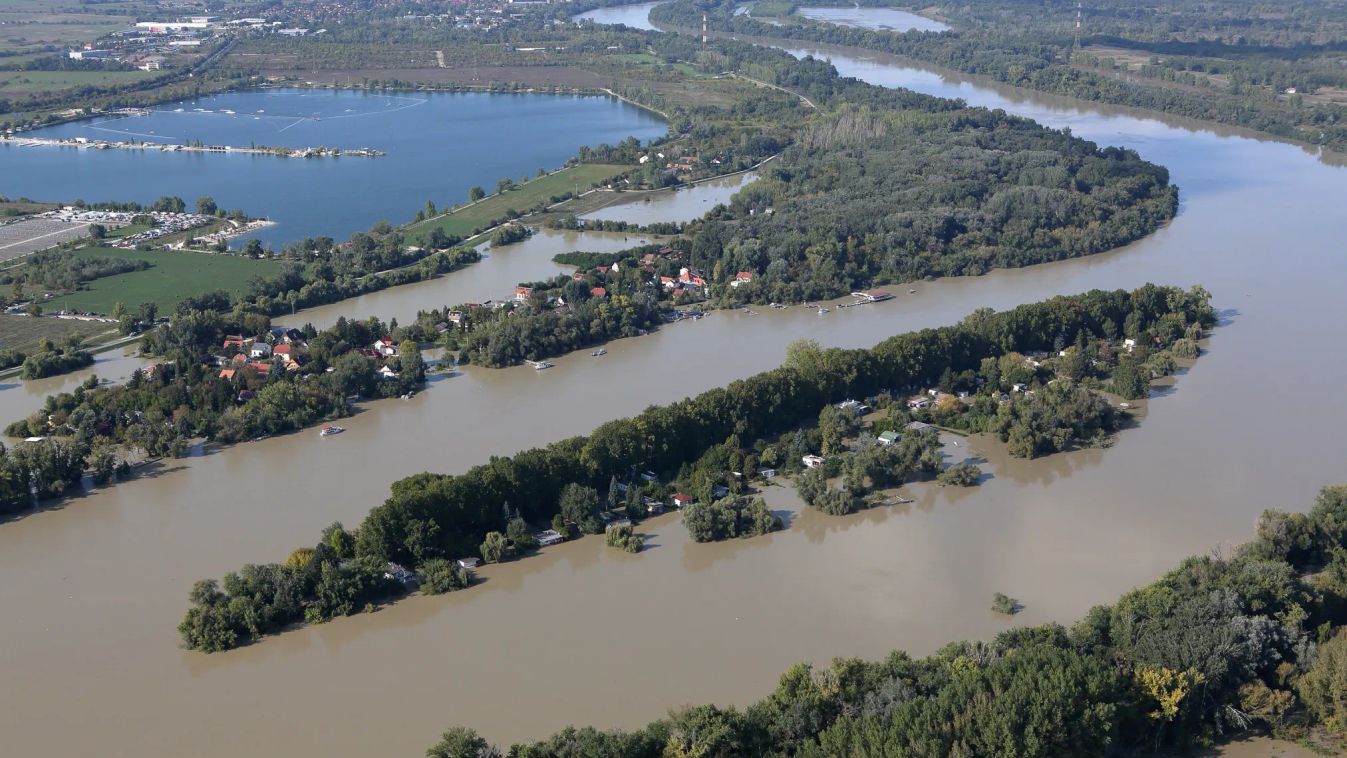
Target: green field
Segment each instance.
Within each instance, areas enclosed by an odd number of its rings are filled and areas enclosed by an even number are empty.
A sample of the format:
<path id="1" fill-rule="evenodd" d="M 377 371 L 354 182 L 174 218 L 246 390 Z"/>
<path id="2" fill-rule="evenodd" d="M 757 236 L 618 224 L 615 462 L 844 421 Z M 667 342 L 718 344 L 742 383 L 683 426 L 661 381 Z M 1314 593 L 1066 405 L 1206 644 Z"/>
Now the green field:
<path id="1" fill-rule="evenodd" d="M 60 206 L 52 203 L 44 203 L 16 200 L 0 200 L 0 218 L 6 218 L 22 216 L 52 210 Z"/>
<path id="2" fill-rule="evenodd" d="M 54 92 L 77 89 L 88 86 L 104 86 L 122 84 L 156 76 L 160 72 L 146 71 L 99 71 L 0 71 L 0 96 L 14 96 L 44 92 Z"/>
<path id="3" fill-rule="evenodd" d="M 631 166 L 604 164 L 581 164 L 529 181 L 503 194 L 493 195 L 477 203 L 408 227 L 409 238 L 420 240 L 435 227 L 452 236 L 467 237 L 476 229 L 481 228 L 513 209 L 522 213 L 542 201 L 574 191 L 578 188 L 582 192 L 594 184 L 630 170 Z"/>
<path id="4" fill-rule="evenodd" d="M 74 253 L 83 257 L 108 256 L 150 261 L 152 268 L 89 281 L 84 289 L 43 302 L 43 309 L 49 312 L 63 309 L 109 314 L 118 301 L 133 310 L 144 302 L 154 302 L 162 312 L 170 310 L 183 298 L 217 290 L 235 293 L 243 291 L 253 276 L 269 276 L 279 272 L 283 264 L 276 261 L 260 261 L 238 256 L 169 251 L 143 251 L 103 248 L 85 248 Z"/>

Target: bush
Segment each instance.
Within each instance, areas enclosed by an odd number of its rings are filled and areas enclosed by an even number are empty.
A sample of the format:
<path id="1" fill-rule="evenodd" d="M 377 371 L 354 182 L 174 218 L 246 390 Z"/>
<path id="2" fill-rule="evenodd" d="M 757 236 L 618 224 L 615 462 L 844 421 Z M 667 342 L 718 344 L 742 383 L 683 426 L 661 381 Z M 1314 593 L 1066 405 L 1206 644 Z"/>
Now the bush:
<path id="1" fill-rule="evenodd" d="M 1347 629 L 1340 629 L 1335 637 L 1319 648 L 1319 656 L 1315 664 L 1299 681 L 1297 687 L 1301 698 L 1309 708 L 1323 723 L 1326 729 L 1339 736 L 1347 736 Z"/>
<path id="2" fill-rule="evenodd" d="M 683 508 L 683 521 L 694 541 L 699 542 L 718 541 L 738 537 L 751 537 L 782 529 L 782 520 L 771 513 L 763 500 L 731 496 L 712 503 L 693 503 Z"/>
<path id="3" fill-rule="evenodd" d="M 1008 596 L 1003 593 L 998 592 L 994 594 L 992 610 L 996 612 L 1008 615 L 1012 615 L 1018 612 L 1022 608 L 1017 600 Z"/>
<path id="4" fill-rule="evenodd" d="M 465 588 L 471 583 L 471 574 L 465 569 L 448 560 L 441 558 L 432 558 L 423 563 L 417 572 L 420 583 L 421 591 L 425 594 L 440 594 Z"/>
<path id="5" fill-rule="evenodd" d="M 977 483 L 981 476 L 981 470 L 977 465 L 969 463 L 960 463 L 946 468 L 938 475 L 937 479 L 941 485 L 965 486 L 971 486 Z"/>
<path id="6" fill-rule="evenodd" d="M 643 538 L 634 532 L 633 527 L 629 524 L 622 524 L 607 528 L 605 536 L 605 541 L 608 546 L 619 548 L 630 553 L 636 553 L 640 551 L 643 545 Z"/>

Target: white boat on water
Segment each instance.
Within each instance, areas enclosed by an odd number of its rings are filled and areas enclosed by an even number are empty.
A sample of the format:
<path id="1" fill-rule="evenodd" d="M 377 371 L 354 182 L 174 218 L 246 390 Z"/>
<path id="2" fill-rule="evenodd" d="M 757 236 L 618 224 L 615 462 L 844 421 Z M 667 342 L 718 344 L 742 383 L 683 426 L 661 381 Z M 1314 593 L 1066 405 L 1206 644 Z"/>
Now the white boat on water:
<path id="1" fill-rule="evenodd" d="M 607 351 L 603 348 L 599 348 L 591 353 L 591 357 L 597 357 L 601 356 L 606 355 Z"/>
<path id="2" fill-rule="evenodd" d="M 523 362 L 537 370 L 542 370 L 551 368 L 555 365 L 546 361 L 531 361 L 527 360 Z"/>
<path id="3" fill-rule="evenodd" d="M 342 433 L 346 430 L 342 427 L 334 425 L 324 425 L 320 432 L 320 436 L 324 437 Z"/>
<path id="4" fill-rule="evenodd" d="M 819 308 L 818 313 L 820 315 L 826 314 L 830 312 L 830 309 L 826 308 Z"/>

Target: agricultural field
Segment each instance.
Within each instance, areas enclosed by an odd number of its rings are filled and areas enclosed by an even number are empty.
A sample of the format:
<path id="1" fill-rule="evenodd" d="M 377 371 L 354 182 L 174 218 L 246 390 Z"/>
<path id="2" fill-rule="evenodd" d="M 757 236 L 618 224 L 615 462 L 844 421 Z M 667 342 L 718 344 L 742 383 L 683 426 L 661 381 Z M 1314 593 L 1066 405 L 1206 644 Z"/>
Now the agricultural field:
<path id="1" fill-rule="evenodd" d="M 5 349 L 13 349 L 26 353 L 34 352 L 44 338 L 61 345 L 71 335 L 78 334 L 87 342 L 103 342 L 117 337 L 117 324 L 64 319 L 46 316 L 38 317 L 0 314 L 0 345 Z"/>
<path id="2" fill-rule="evenodd" d="M 582 192 L 592 185 L 632 169 L 631 166 L 604 164 L 581 164 L 529 181 L 503 194 L 492 195 L 477 203 L 408 227 L 408 235 L 414 239 L 421 239 L 433 229 L 440 228 L 446 235 L 466 237 L 513 210 L 523 213 L 540 202 L 578 189 Z"/>
<path id="3" fill-rule="evenodd" d="M 91 86 L 112 86 L 134 82 L 156 76 L 161 72 L 135 70 L 131 71 L 93 70 L 89 71 L 0 71 L 0 97 L 14 97 L 44 93 L 68 91 Z"/>
<path id="4" fill-rule="evenodd" d="M 184 298 L 216 290 L 238 293 L 245 290 L 249 281 L 256 276 L 266 277 L 278 273 L 283 264 L 276 261 L 255 260 L 235 255 L 163 251 L 144 251 L 103 248 L 85 248 L 74 253 L 81 256 L 110 256 L 150 261 L 152 268 L 93 280 L 87 283 L 85 289 L 57 297 L 43 303 L 44 309 L 49 312 L 62 309 L 105 314 L 110 313 L 119 301 L 131 310 L 146 302 L 154 302 L 162 312 L 169 310 Z"/>
<path id="5" fill-rule="evenodd" d="M 0 199 L 0 219 L 11 218 L 49 211 L 57 208 L 59 204 L 38 202 L 22 199 Z"/>
<path id="6" fill-rule="evenodd" d="M 0 53 L 30 53 L 40 51 L 47 46 L 71 47 L 93 41 L 103 35 L 126 28 L 134 23 L 136 9 L 148 7 L 144 3 L 110 2 L 89 6 L 58 0 L 5 0 L 0 6 Z M 98 9 L 98 13 L 86 12 L 90 7 Z M 5 58 L 0 58 L 0 62 L 7 62 Z"/>

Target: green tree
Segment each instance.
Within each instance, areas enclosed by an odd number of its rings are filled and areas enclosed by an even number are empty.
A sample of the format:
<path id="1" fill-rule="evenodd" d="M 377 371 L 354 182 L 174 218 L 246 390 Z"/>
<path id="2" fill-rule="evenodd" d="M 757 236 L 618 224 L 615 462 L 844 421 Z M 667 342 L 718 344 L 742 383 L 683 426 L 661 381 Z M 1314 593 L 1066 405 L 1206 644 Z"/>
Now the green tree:
<path id="1" fill-rule="evenodd" d="M 472 186 L 469 190 L 468 194 L 470 202 L 476 202 L 482 200 L 486 195 L 485 190 L 480 186 Z"/>
<path id="2" fill-rule="evenodd" d="M 519 551 L 526 551 L 533 550 L 536 546 L 536 541 L 523 518 L 514 517 L 507 522 L 506 533 L 507 538 Z"/>
<path id="3" fill-rule="evenodd" d="M 473 730 L 462 727 L 455 727 L 444 732 L 439 743 L 428 750 L 426 754 L 427 758 L 500 758 L 501 753 L 482 738 Z"/>
<path id="4" fill-rule="evenodd" d="M 467 570 L 444 558 L 433 558 L 422 563 L 417 572 L 421 590 L 424 594 L 440 594 L 464 588 L 470 584 L 470 575 Z"/>
<path id="5" fill-rule="evenodd" d="M 573 523 L 583 532 L 595 534 L 602 532 L 602 523 L 598 516 L 599 512 L 599 498 L 596 490 L 576 483 L 569 483 L 562 489 L 559 501 L 560 514 L 565 521 Z"/>
<path id="6" fill-rule="evenodd" d="M 486 563 L 497 563 L 501 561 L 504 555 L 506 544 L 506 537 L 501 533 L 496 531 L 492 531 L 487 533 L 480 547 L 482 558 Z"/>
<path id="7" fill-rule="evenodd" d="M 1318 658 L 1314 666 L 1299 679 L 1297 689 L 1302 700 L 1321 722 L 1328 731 L 1339 736 L 1347 736 L 1347 629 L 1340 629 L 1336 636 L 1320 647 Z"/>

